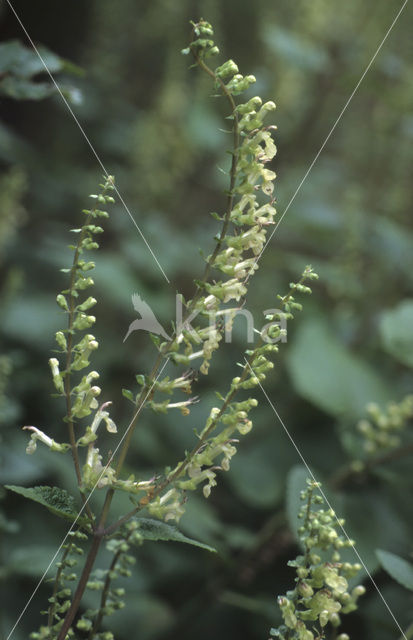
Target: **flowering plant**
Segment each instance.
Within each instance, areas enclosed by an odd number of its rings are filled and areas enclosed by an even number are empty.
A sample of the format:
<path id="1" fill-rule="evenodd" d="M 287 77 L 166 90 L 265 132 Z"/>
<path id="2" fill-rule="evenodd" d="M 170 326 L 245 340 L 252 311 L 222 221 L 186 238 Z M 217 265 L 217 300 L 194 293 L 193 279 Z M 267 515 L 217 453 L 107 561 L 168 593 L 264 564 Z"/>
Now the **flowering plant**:
<path id="1" fill-rule="evenodd" d="M 202 20 L 193 24 L 193 38 L 183 53 L 192 55 L 196 65 L 212 79 L 215 88 L 225 99 L 229 107 L 233 141 L 226 204 L 222 214 L 212 214 L 221 224 L 214 249 L 207 259 L 202 277 L 196 280 L 193 298 L 186 301 L 182 324 L 168 340 L 152 335 L 158 354 L 150 374 L 137 375 L 138 393 L 124 388 L 123 394 L 133 405 L 132 418 L 127 428 L 120 430 L 110 412 L 111 401 L 100 404 L 99 373 L 91 368 L 90 361 L 99 346 L 91 331 L 96 319 L 91 313 L 97 299 L 84 293 L 94 284 L 90 273 L 96 264 L 85 257 L 88 251 L 98 249 L 97 236 L 103 232 L 102 221 L 109 216 L 105 207 L 113 203 L 116 190 L 113 176 L 106 175 L 98 193 L 91 196 L 93 207 L 83 210 L 84 224 L 72 230 L 77 240 L 72 246 L 73 264 L 63 271 L 69 280 L 67 287 L 57 295 L 57 303 L 67 317 L 67 327 L 55 333 L 59 353 L 49 361 L 56 395 L 64 400 L 68 442 L 59 442 L 36 426 L 23 427 L 31 433 L 26 453 L 33 454 L 39 441 L 53 452 L 64 454 L 71 451 L 81 504 L 79 512 L 74 498 L 59 488 L 39 487 L 28 489 L 13 486 L 9 488 L 74 521 L 65 539 L 62 557 L 58 564 L 45 624 L 30 636 L 36 640 L 63 640 L 84 632 L 89 639 L 109 640 L 115 636 L 109 631 L 102 631 L 102 619 L 123 606 L 123 590 L 111 585 L 118 576 L 129 576 L 134 559 L 129 549 L 147 539 L 177 539 L 204 546 L 183 536 L 168 521 L 178 522 L 184 512 L 188 492 L 201 487 L 206 499 L 216 485 L 219 472 L 228 471 L 241 437 L 253 428 L 250 413 L 257 404 L 257 398 L 245 394 L 260 385 L 273 366 L 272 360 L 283 332 L 276 314 L 267 315 L 268 325 L 260 333 L 257 344 L 246 350 L 239 374 L 232 379 L 225 394 L 217 392 L 218 402 L 198 429 L 192 449 L 162 473 L 148 478 L 123 477 L 123 467 L 133 435 L 144 407 L 158 413 L 178 409 L 184 417 L 198 398 L 192 395 L 197 376 L 195 366 L 203 376 L 208 374 L 212 358 L 219 347 L 223 334 L 246 297 L 250 278 L 255 272 L 276 214 L 273 195 L 275 174 L 268 166 L 277 152 L 273 138 L 275 126 L 263 123 L 276 107 L 272 101 L 263 103 L 259 95 L 237 103 L 236 99 L 256 81 L 253 75 L 241 75 L 235 62 L 229 60 L 212 70 L 208 61 L 220 52 L 212 40 L 213 32 L 210 24 Z M 294 296 L 312 292 L 306 283 L 318 277 L 308 265 L 298 282 L 290 284 L 289 292 L 279 297 L 280 313 L 290 320 L 301 307 Z M 111 504 L 118 491 L 129 493 L 134 508 L 111 522 Z M 98 445 L 102 438 L 102 425 L 111 434 L 123 434 L 106 463 Z M 81 609 L 85 589 L 101 592 L 100 605 L 94 609 Z M 107 569 L 94 569 L 102 543 L 113 556 Z M 100 513 L 95 513 L 90 503 L 92 492 L 106 491 Z M 175 377 L 166 376 L 163 372 L 169 361 L 179 369 Z M 87 556 L 79 575 L 74 568 L 86 548 Z M 219 325 L 209 322 L 211 313 L 223 319 Z M 140 516 L 143 510 L 152 518 Z M 190 398 L 182 401 L 182 392 Z"/>

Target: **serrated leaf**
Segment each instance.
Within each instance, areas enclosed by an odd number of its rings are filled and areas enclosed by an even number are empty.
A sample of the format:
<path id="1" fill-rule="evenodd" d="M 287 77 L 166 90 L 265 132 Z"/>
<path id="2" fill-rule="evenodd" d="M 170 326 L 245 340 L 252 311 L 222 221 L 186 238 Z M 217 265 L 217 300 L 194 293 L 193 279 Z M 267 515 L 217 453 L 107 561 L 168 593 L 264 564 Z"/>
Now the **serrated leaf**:
<path id="1" fill-rule="evenodd" d="M 198 547 L 208 551 L 216 553 L 216 549 L 208 545 L 193 539 L 186 536 L 174 526 L 158 520 L 146 518 L 135 518 L 134 520 L 139 524 L 139 532 L 144 540 L 163 541 L 174 541 L 183 543 Z"/>
<path id="2" fill-rule="evenodd" d="M 383 550 L 376 550 L 376 554 L 382 567 L 393 579 L 406 588 L 413 591 L 413 564 L 394 554 Z"/>
<path id="3" fill-rule="evenodd" d="M 78 515 L 78 511 L 76 505 L 75 498 L 69 494 L 66 490 L 56 487 L 40 486 L 29 488 L 13 485 L 5 485 L 5 488 L 44 506 L 52 513 L 58 516 L 72 521 L 76 519 Z M 87 522 L 87 518 L 81 517 L 76 521 L 81 524 Z"/>

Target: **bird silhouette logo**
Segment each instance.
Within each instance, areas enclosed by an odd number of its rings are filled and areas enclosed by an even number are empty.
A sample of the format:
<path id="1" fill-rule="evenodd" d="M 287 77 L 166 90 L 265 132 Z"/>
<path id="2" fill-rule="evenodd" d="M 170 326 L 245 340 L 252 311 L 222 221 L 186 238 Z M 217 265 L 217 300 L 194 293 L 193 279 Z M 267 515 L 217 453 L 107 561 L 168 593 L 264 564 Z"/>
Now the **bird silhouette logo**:
<path id="1" fill-rule="evenodd" d="M 164 329 L 158 321 L 148 304 L 140 297 L 138 293 L 134 293 L 131 297 L 133 306 L 136 311 L 142 317 L 135 320 L 131 323 L 123 341 L 124 343 L 126 340 L 133 331 L 140 330 L 144 330 L 164 337 L 165 339 L 170 340 L 170 336 L 166 333 Z"/>

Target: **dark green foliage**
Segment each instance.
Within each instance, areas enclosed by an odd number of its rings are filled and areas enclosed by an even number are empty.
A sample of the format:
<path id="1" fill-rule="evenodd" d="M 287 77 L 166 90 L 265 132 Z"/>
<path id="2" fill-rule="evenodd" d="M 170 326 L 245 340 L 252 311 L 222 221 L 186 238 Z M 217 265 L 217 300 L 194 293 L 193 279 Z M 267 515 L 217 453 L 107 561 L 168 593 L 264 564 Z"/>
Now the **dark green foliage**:
<path id="1" fill-rule="evenodd" d="M 413 567 L 412 563 L 407 561 L 392 553 L 381 550 L 377 550 L 377 555 L 381 565 L 391 577 L 408 590 L 413 591 Z"/>
<path id="2" fill-rule="evenodd" d="M 74 497 L 65 490 L 58 487 L 40 486 L 29 488 L 12 485 L 5 485 L 6 488 L 12 491 L 44 506 L 52 513 L 57 516 L 71 520 L 75 520 L 78 514 L 79 510 Z M 78 520 L 79 523 L 85 522 L 85 518 L 80 517 Z"/>
<path id="3" fill-rule="evenodd" d="M 220 118 L 221 101 L 208 99 L 212 86 L 176 54 L 188 41 L 190 18 L 198 14 L 213 22 L 224 52 L 261 81 L 257 93 L 277 102 L 279 160 L 275 164 L 279 216 L 283 212 L 399 8 L 390 2 L 281 0 L 253 2 L 202 0 L 195 8 L 191 2 L 120 3 L 93 0 L 40 9 L 36 3 L 20 3 L 21 17 L 34 38 L 64 58 L 73 59 L 88 75 L 74 80 L 84 99 L 75 112 L 109 171 L 117 175 L 121 192 L 172 283 L 170 290 L 123 208 L 117 205 L 108 224 L 94 277 L 98 296 L 96 335 L 101 345 L 98 361 L 107 371 L 101 384 L 119 416 L 119 431 L 128 424 L 130 402 L 121 397 L 120 386 L 132 389 L 136 371 L 149 372 L 155 349 L 137 334 L 121 345 L 132 314 L 130 294 L 139 290 L 169 334 L 176 288 L 190 298 L 192 276 L 201 277 L 198 246 L 207 256 L 219 224 L 206 213 L 221 210 L 225 176 L 216 169 L 230 144 Z M 360 472 L 350 466 L 366 454 L 356 422 L 369 416 L 362 405 L 374 399 L 385 412 L 388 399 L 398 403 L 413 391 L 408 320 L 398 313 L 402 303 L 411 299 L 413 276 L 411 79 L 412 74 L 411 7 L 406 8 L 265 251 L 247 301 L 260 327 L 268 300 L 311 261 L 322 282 L 297 323 L 289 328 L 288 341 L 265 388 L 317 478 L 321 478 L 334 506 L 403 628 L 411 623 L 411 594 L 381 569 L 375 552 L 377 547 L 410 561 L 412 534 L 411 420 L 406 420 L 401 446 L 406 453 Z M 3 483 L 62 486 L 73 492 L 70 455 L 58 456 L 38 448 L 35 458 L 22 455 L 28 439 L 19 430 L 25 424 L 51 425 L 58 440 L 66 438 L 59 401 L 45 401 L 52 390 L 46 365 L 61 318 L 53 297 L 67 282 L 56 270 L 68 265 L 67 233 L 102 172 L 56 95 L 41 102 L 1 102 L 0 158 L 4 172 L 0 189 L 1 349 L 8 363 L 1 409 L 0 477 Z M 134 550 L 138 561 L 129 582 L 128 606 L 110 618 L 118 640 L 135 637 L 145 640 L 229 638 L 262 639 L 270 625 L 277 626 L 275 595 L 289 588 L 293 575 L 286 562 L 298 553 L 292 530 L 285 524 L 286 474 L 301 461 L 264 398 L 255 412 L 256 429 L 240 449 L 215 495 L 190 501 L 179 526 L 183 533 L 220 549 L 218 556 L 184 545 L 150 544 Z M 206 401 L 191 407 L 190 426 L 175 416 L 143 414 L 127 471 L 152 473 L 180 457 L 215 402 L 209 380 L 222 389 L 246 345 L 241 319 L 235 327 L 233 344 L 227 346 L 202 384 Z M 12 549 L 33 547 L 50 549 L 49 559 L 62 539 L 67 526 L 30 501 L 4 491 L 2 509 L 21 529 L 2 533 L 2 562 L 8 565 Z M 353 638 L 387 640 L 401 636 L 376 592 L 366 580 L 368 592 L 355 617 L 348 616 L 346 629 Z M 4 594 L 0 636 L 8 634 L 36 581 L 13 567 Z M 47 585 L 15 631 L 12 640 L 26 640 L 49 593 Z M 4 3 L 1 16 L 7 41 L 23 36 Z M 119 491 L 119 517 L 130 505 Z M 27 556 L 17 560 L 21 569 L 28 565 Z M 306 379 L 298 374 L 299 355 Z M 114 445 L 108 438 L 105 454 Z"/>
<path id="4" fill-rule="evenodd" d="M 53 94 L 57 90 L 47 74 L 47 69 L 53 74 L 63 71 L 80 73 L 82 71 L 74 65 L 65 61 L 44 46 L 37 47 L 38 54 L 31 48 L 16 40 L 0 43 L 0 94 L 18 100 L 41 100 Z M 74 89 L 61 84 L 60 89 L 69 100 L 75 98 Z M 39 81 L 39 75 L 48 81 Z"/>

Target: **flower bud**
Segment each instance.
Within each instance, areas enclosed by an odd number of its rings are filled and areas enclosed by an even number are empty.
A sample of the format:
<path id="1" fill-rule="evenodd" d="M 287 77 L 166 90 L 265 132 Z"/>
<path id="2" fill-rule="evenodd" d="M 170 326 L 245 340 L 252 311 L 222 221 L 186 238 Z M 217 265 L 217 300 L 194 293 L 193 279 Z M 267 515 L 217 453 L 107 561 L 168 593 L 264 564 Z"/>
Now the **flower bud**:
<path id="1" fill-rule="evenodd" d="M 310 585 L 304 581 L 299 581 L 297 585 L 297 590 L 299 594 L 303 597 L 307 598 L 312 596 L 314 593 L 314 591 Z"/>
<path id="2" fill-rule="evenodd" d="M 78 306 L 78 310 L 82 311 L 86 311 L 97 303 L 97 300 L 91 296 L 89 296 L 83 303 Z"/>
<path id="3" fill-rule="evenodd" d="M 64 295 L 62 294 L 58 294 L 56 298 L 57 303 L 63 310 L 67 311 L 69 310 L 67 301 Z"/>
<path id="4" fill-rule="evenodd" d="M 63 393 L 64 391 L 64 385 L 62 375 L 59 370 L 59 361 L 55 358 L 49 359 L 49 364 L 51 368 L 53 380 L 55 387 L 58 392 Z"/>
<path id="5" fill-rule="evenodd" d="M 238 73 L 239 70 L 238 67 L 234 61 L 230 59 L 222 65 L 215 70 L 215 73 L 217 77 L 222 78 L 226 78 L 230 76 L 233 76 Z"/>
<path id="6" fill-rule="evenodd" d="M 55 335 L 56 341 L 63 351 L 66 351 L 67 349 L 67 341 L 65 336 L 63 332 L 62 331 L 58 331 Z"/>

